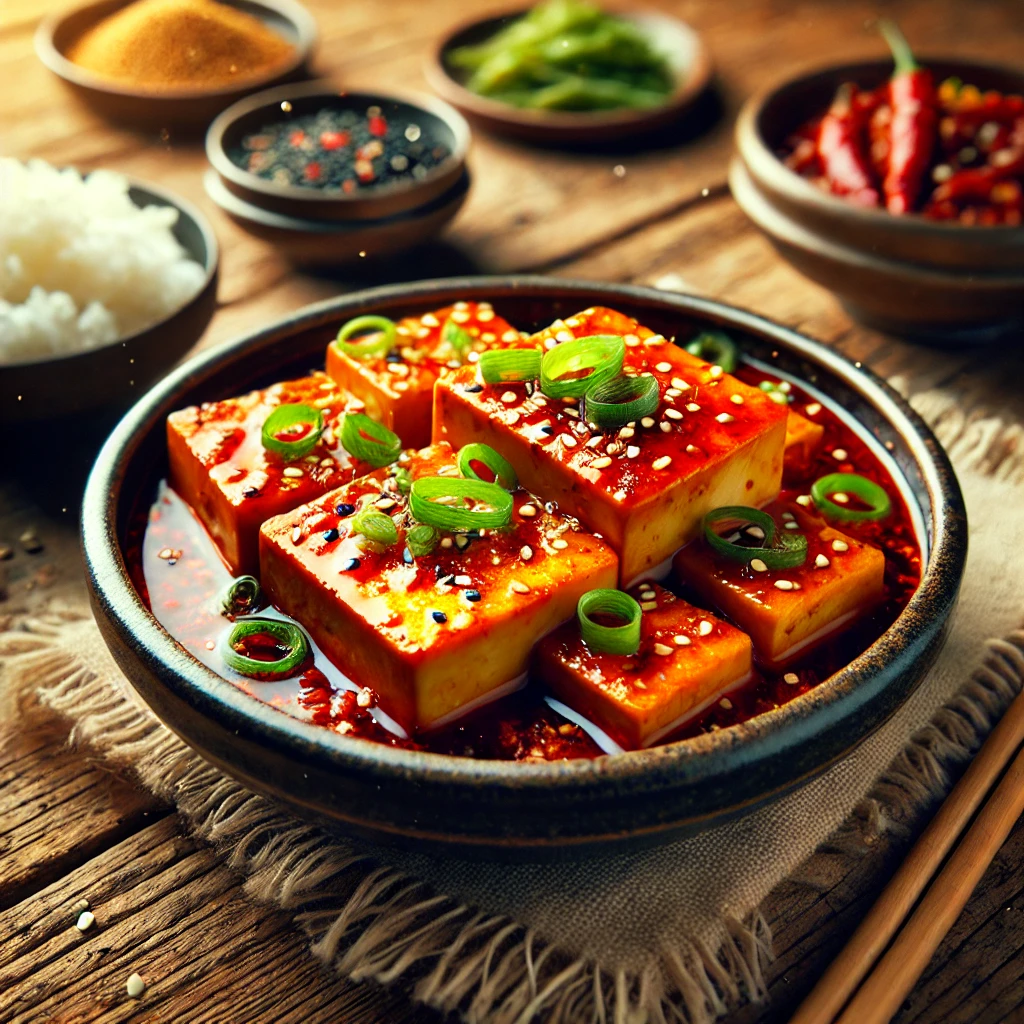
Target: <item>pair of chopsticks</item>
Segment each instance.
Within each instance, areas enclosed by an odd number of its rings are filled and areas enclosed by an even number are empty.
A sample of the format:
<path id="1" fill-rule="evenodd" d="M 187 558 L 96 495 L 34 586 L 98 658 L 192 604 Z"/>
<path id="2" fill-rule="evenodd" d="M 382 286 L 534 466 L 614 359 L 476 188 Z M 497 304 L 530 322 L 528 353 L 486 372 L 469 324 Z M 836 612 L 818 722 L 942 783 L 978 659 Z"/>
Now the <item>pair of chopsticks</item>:
<path id="1" fill-rule="evenodd" d="M 789 1024 L 885 1024 L 897 1013 L 1023 811 L 1024 807 L 1024 696 L 1017 697 L 844 948 L 796 1012 Z M 977 816 L 943 867 L 937 871 L 976 811 Z"/>

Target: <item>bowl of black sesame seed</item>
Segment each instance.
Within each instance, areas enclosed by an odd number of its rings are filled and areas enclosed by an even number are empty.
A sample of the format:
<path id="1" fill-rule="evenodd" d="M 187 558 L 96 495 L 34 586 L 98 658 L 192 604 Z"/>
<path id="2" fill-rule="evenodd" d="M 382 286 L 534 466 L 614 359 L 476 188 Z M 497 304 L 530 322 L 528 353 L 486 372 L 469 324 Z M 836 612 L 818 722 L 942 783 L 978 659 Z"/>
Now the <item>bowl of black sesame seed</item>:
<path id="1" fill-rule="evenodd" d="M 382 94 L 342 91 L 330 83 L 321 81 L 270 89 L 250 96 L 228 108 L 211 124 L 206 139 L 206 154 L 224 189 L 245 202 L 269 212 L 310 221 L 376 220 L 409 212 L 431 203 L 454 187 L 463 176 L 470 135 L 467 123 L 455 109 L 434 97 L 409 92 Z"/>

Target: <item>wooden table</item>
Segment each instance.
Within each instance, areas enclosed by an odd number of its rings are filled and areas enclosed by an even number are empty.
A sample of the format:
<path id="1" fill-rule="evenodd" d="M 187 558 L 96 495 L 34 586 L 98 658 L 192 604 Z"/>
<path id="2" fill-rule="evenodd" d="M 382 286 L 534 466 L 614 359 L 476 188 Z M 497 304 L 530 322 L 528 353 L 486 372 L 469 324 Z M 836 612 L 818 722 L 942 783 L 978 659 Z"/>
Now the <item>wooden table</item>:
<path id="1" fill-rule="evenodd" d="M 721 116 L 702 118 L 673 143 L 653 151 L 557 152 L 477 136 L 471 158 L 475 184 L 466 208 L 442 241 L 400 262 L 316 275 L 298 273 L 224 217 L 206 198 L 199 183 L 205 162 L 201 147 L 161 135 L 141 136 L 112 128 L 78 107 L 36 60 L 30 43 L 36 23 L 59 0 L 4 0 L 0 10 L 0 66 L 6 101 L 0 111 L 0 153 L 87 168 L 106 166 L 165 185 L 197 202 L 211 216 L 224 249 L 218 313 L 201 344 L 215 344 L 313 301 L 370 283 L 467 272 L 534 271 L 601 280 L 659 283 L 744 305 L 828 341 L 887 375 L 903 374 L 914 390 L 941 383 L 956 388 L 959 371 L 978 360 L 915 348 L 852 324 L 831 296 L 801 278 L 779 259 L 732 202 L 725 184 L 732 118 L 745 95 L 799 67 L 879 54 L 881 45 L 869 26 L 876 5 L 838 0 L 679 0 L 672 9 L 704 33 L 717 66 Z M 286 917 L 248 903 L 237 879 L 206 847 L 189 839 L 173 811 L 63 748 L 61 735 L 17 730 L 3 716 L 0 739 L 0 1021 L 304 1022 L 429 1022 L 437 1018 L 401 996 L 329 977 L 317 967 Z M 1016 829 L 899 1016 L 900 1023 L 1024 1020 L 1024 830 Z M 782 1021 L 830 959 L 905 851 L 907 842 L 889 833 L 852 854 L 836 848 L 818 851 L 800 883 L 782 884 L 766 904 L 778 956 L 770 971 L 771 1002 L 738 1012 L 734 1022 Z M 80 585 L 75 519 L 83 472 L 107 424 L 99 421 L 69 443 L 72 468 L 44 480 L 15 461 L 0 484 L 0 542 L 14 543 L 0 617 L 33 607 L 63 588 Z M 443 25 L 467 17 L 470 4 L 447 0 L 393 0 L 385 4 L 309 0 L 322 31 L 318 70 L 352 87 L 421 86 L 420 58 Z M 922 53 L 941 52 L 1018 61 L 1024 36 L 1024 6 L 992 0 L 907 0 L 886 5 Z M 68 924 L 68 908 L 85 893 L 96 908 L 100 929 L 86 941 Z M 1019 379 L 1020 357 L 989 355 L 993 381 Z M 125 999 L 125 978 L 141 969 L 151 985 L 143 1003 Z M 34 557 L 21 551 L 15 538 L 33 524 L 47 547 Z M 986 397 L 1022 412 L 1021 399 L 1008 389 Z"/>

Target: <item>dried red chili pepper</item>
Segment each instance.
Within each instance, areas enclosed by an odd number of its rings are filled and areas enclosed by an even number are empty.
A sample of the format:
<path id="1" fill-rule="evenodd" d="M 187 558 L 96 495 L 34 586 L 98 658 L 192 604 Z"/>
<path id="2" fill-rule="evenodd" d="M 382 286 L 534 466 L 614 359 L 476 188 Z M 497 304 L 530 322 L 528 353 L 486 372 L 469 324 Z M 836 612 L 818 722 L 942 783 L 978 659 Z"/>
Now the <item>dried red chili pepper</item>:
<path id="1" fill-rule="evenodd" d="M 861 110 L 854 105 L 856 87 L 845 82 L 837 91 L 831 107 L 822 120 L 818 135 L 818 155 L 825 178 L 834 194 L 846 197 L 862 205 L 876 207 L 879 203 L 879 194 L 873 183 L 862 143 L 865 127 Z"/>
<path id="2" fill-rule="evenodd" d="M 892 119 L 888 168 L 883 185 L 887 208 L 891 213 L 902 214 L 914 210 L 935 145 L 937 116 L 935 89 L 931 73 L 917 64 L 905 39 L 893 23 L 882 21 L 881 30 L 893 54 L 895 69 L 889 85 Z"/>

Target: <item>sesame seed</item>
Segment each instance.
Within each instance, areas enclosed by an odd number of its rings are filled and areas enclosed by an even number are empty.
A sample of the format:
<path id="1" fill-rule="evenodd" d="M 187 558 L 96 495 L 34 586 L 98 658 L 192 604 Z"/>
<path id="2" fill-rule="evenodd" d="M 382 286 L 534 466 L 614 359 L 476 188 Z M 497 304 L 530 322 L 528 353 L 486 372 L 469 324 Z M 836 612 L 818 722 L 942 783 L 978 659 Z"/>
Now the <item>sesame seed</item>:
<path id="1" fill-rule="evenodd" d="M 740 405 L 744 404 L 744 398 L 739 394 L 733 394 L 730 398 L 730 400 L 733 404 Z"/>
<path id="2" fill-rule="evenodd" d="M 832 500 L 837 503 L 841 504 L 845 504 L 849 502 L 849 496 L 844 492 L 837 492 L 832 495 Z"/>
<path id="3" fill-rule="evenodd" d="M 537 512 L 535 506 L 531 504 L 523 504 L 519 510 L 519 515 L 528 518 L 536 517 Z"/>
<path id="4" fill-rule="evenodd" d="M 526 594 L 530 592 L 530 587 L 518 580 L 514 580 L 510 582 L 510 587 L 513 592 L 520 594 Z"/>
<path id="5" fill-rule="evenodd" d="M 517 401 L 518 396 L 512 391 L 507 391 L 501 395 L 501 401 L 507 404 L 511 404 Z"/>
<path id="6" fill-rule="evenodd" d="M 656 596 L 654 590 L 645 587 L 640 590 L 640 596 L 642 600 L 650 600 L 655 599 Z"/>
<path id="7" fill-rule="evenodd" d="M 373 701 L 371 691 L 367 688 L 362 688 L 357 692 L 356 701 L 357 705 L 361 708 L 366 708 L 370 707 Z"/>
<path id="8" fill-rule="evenodd" d="M 532 558 L 533 552 L 532 547 L 525 545 L 521 548 L 520 552 L 521 560 L 528 561 Z"/>
<path id="9" fill-rule="evenodd" d="M 784 591 L 789 591 L 793 590 L 795 586 L 792 581 L 784 579 L 775 580 L 774 586 L 778 589 Z"/>
<path id="10" fill-rule="evenodd" d="M 435 622 L 439 624 L 443 624 L 447 622 L 447 615 L 442 611 L 435 611 L 437 610 L 431 612 L 432 617 Z"/>
<path id="11" fill-rule="evenodd" d="M 709 374 L 712 379 L 718 379 L 725 373 L 722 367 L 716 364 L 710 367 Z"/>
<path id="12" fill-rule="evenodd" d="M 673 399 L 683 393 L 678 389 L 669 387 L 665 392 L 665 397 L 668 399 Z"/>
<path id="13" fill-rule="evenodd" d="M 477 314 L 477 320 L 482 323 L 489 322 L 494 319 L 495 314 L 492 308 L 481 308 Z"/>
<path id="14" fill-rule="evenodd" d="M 134 973 L 127 979 L 126 988 L 128 995 L 132 998 L 137 998 L 141 997 L 145 990 L 146 986 L 144 981 L 138 973 Z"/>
<path id="15" fill-rule="evenodd" d="M 666 340 L 662 334 L 655 334 L 648 338 L 644 342 L 645 346 L 657 346 L 665 343 Z"/>
<path id="16" fill-rule="evenodd" d="M 496 554 L 492 556 L 491 561 L 492 565 L 496 566 L 500 564 L 500 557 Z"/>
<path id="17" fill-rule="evenodd" d="M 554 336 L 557 342 L 564 343 L 574 340 L 574 336 L 570 330 L 559 330 Z"/>
<path id="18" fill-rule="evenodd" d="M 540 407 L 543 407 L 547 405 L 547 400 L 543 396 L 539 394 L 535 394 L 532 398 L 533 404 Z"/>
<path id="19" fill-rule="evenodd" d="M 375 503 L 376 508 L 382 511 L 387 511 L 394 507 L 397 504 L 395 500 L 390 498 L 382 498 Z"/>
<path id="20" fill-rule="evenodd" d="M 672 408 L 666 408 L 665 412 L 665 416 L 674 420 L 680 420 L 683 418 L 683 414 L 679 410 Z"/>
<path id="21" fill-rule="evenodd" d="M 790 685 L 795 685 L 799 683 L 799 677 L 797 673 L 791 672 L 787 672 L 783 677 L 785 682 Z"/>
<path id="22" fill-rule="evenodd" d="M 710 634 L 714 628 L 712 622 L 708 620 L 701 620 L 698 627 L 698 631 L 701 636 L 706 636 Z"/>
<path id="23" fill-rule="evenodd" d="M 359 568 L 361 564 L 360 559 L 352 557 L 346 560 L 342 567 L 342 571 L 353 571 Z"/>
<path id="24" fill-rule="evenodd" d="M 655 368 L 658 372 L 667 373 L 671 372 L 672 368 L 672 364 L 665 361 L 663 361 L 656 364 Z"/>
<path id="25" fill-rule="evenodd" d="M 469 589 L 464 591 L 464 597 L 471 602 L 477 602 L 481 600 L 481 595 L 479 590 L 475 589 Z"/>
<path id="26" fill-rule="evenodd" d="M 624 439 L 629 439 L 633 437 L 635 433 L 634 429 L 630 427 L 623 427 L 619 432 L 619 438 Z"/>
<path id="27" fill-rule="evenodd" d="M 823 554 L 819 554 L 816 556 L 815 563 L 816 568 L 824 568 L 830 566 L 830 560 Z"/>
<path id="28" fill-rule="evenodd" d="M 75 926 L 80 932 L 84 932 L 91 928 L 95 921 L 95 915 L 87 910 L 79 915 Z"/>
<path id="29" fill-rule="evenodd" d="M 460 551 L 465 549 L 469 543 L 469 538 L 460 534 L 455 539 L 456 546 Z"/>
<path id="30" fill-rule="evenodd" d="M 552 541 L 552 547 L 557 550 L 565 550 L 568 546 L 568 542 L 561 538 L 559 538 Z"/>
<path id="31" fill-rule="evenodd" d="M 641 419 L 641 426 L 648 429 L 654 426 L 655 422 L 653 418 L 648 416 Z"/>
<path id="32" fill-rule="evenodd" d="M 573 408 L 566 408 L 562 411 L 567 415 L 578 420 L 580 416 L 579 411 Z"/>
<path id="33" fill-rule="evenodd" d="M 819 403 L 815 402 L 810 404 L 806 406 L 805 411 L 807 415 L 813 416 L 820 412 L 822 407 Z"/>
<path id="34" fill-rule="evenodd" d="M 302 531 L 301 527 L 297 526 L 292 529 L 290 537 L 292 543 L 296 545 L 302 540 Z"/>
<path id="35" fill-rule="evenodd" d="M 621 449 L 621 447 L 617 442 L 613 442 L 608 444 L 605 450 L 607 455 L 612 456 L 617 455 Z"/>
<path id="36" fill-rule="evenodd" d="M 449 317 L 456 323 L 466 323 L 470 318 L 470 314 L 463 309 L 456 309 Z"/>
<path id="37" fill-rule="evenodd" d="M 812 503 L 812 499 L 810 495 L 800 495 L 795 499 L 798 504 L 805 507 L 809 507 Z"/>
<path id="38" fill-rule="evenodd" d="M 626 456 L 629 458 L 636 458 L 639 454 L 640 450 L 639 446 L 631 445 L 626 447 Z"/>
<path id="39" fill-rule="evenodd" d="M 623 501 L 627 496 L 626 491 L 620 489 L 614 493 L 614 499 L 617 501 Z"/>
<path id="40" fill-rule="evenodd" d="M 649 611 L 657 609 L 657 600 L 652 600 L 650 601 L 644 601 L 640 603 L 640 606 L 643 611 Z"/>
<path id="41" fill-rule="evenodd" d="M 653 649 L 655 654 L 662 656 L 670 656 L 673 652 L 670 646 L 660 643 L 656 643 Z"/>
<path id="42" fill-rule="evenodd" d="M 666 455 L 655 460 L 652 464 L 652 468 L 656 470 L 661 470 L 666 468 L 670 465 L 672 460 L 671 457 Z"/>
<path id="43" fill-rule="evenodd" d="M 691 644 L 691 640 L 687 636 L 680 634 L 673 636 L 673 642 L 678 646 L 687 646 Z"/>
<path id="44" fill-rule="evenodd" d="M 663 421 L 658 425 L 662 432 L 667 433 L 672 430 L 672 423 L 667 421 Z"/>
<path id="45" fill-rule="evenodd" d="M 715 416 L 716 421 L 722 424 L 727 424 L 734 421 L 735 417 L 728 413 L 723 412 Z"/>
<path id="46" fill-rule="evenodd" d="M 464 587 L 471 585 L 471 578 L 467 575 L 456 575 L 453 581 L 455 585 Z"/>
<path id="47" fill-rule="evenodd" d="M 598 434 L 590 438 L 586 443 L 586 447 L 593 449 L 599 447 L 603 442 L 603 435 Z"/>
<path id="48" fill-rule="evenodd" d="M 793 521 L 789 521 L 784 524 L 784 528 L 788 530 L 795 530 L 799 529 L 799 524 Z"/>
<path id="49" fill-rule="evenodd" d="M 574 448 L 577 443 L 575 438 L 568 434 L 564 434 L 559 436 L 563 445 L 563 446 L 569 448 Z"/>
<path id="50" fill-rule="evenodd" d="M 513 410 L 506 415 L 505 420 L 508 425 L 513 426 L 520 420 L 520 412 Z"/>
<path id="51" fill-rule="evenodd" d="M 758 540 L 763 540 L 765 536 L 763 529 L 757 526 L 748 526 L 745 531 L 749 537 Z"/>
<path id="52" fill-rule="evenodd" d="M 403 392 L 407 390 L 409 385 L 405 380 L 399 380 L 394 382 L 392 386 L 395 391 Z"/>
<path id="53" fill-rule="evenodd" d="M 450 537 L 443 537 L 440 542 L 440 546 L 445 549 L 450 549 L 453 545 L 453 539 Z"/>
<path id="54" fill-rule="evenodd" d="M 687 444 L 685 451 L 691 454 L 696 453 L 700 450 L 695 445 L 691 444 Z"/>
<path id="55" fill-rule="evenodd" d="M 592 468 L 597 469 L 602 469 L 611 465 L 612 459 L 607 456 L 601 456 L 593 461 L 591 464 Z"/>
<path id="56" fill-rule="evenodd" d="M 339 537 L 339 531 L 334 528 L 329 528 L 328 530 L 324 531 L 322 535 L 325 542 L 330 543 L 338 539 Z"/>
<path id="57" fill-rule="evenodd" d="M 304 476 L 304 472 L 301 468 L 295 467 L 286 467 L 282 473 L 283 476 L 289 478 L 300 478 Z"/>
<path id="58" fill-rule="evenodd" d="M 689 389 L 690 385 L 679 377 L 673 377 L 670 382 L 673 389 L 676 389 L 681 392 Z"/>
<path id="59" fill-rule="evenodd" d="M 848 458 L 848 454 L 846 450 L 842 448 L 837 448 L 833 450 L 832 455 L 837 461 L 844 461 Z"/>
<path id="60" fill-rule="evenodd" d="M 787 381 L 781 381 L 778 385 L 778 390 L 782 392 L 787 394 L 791 391 L 792 385 Z"/>
<path id="61" fill-rule="evenodd" d="M 355 505 L 348 503 L 340 503 L 335 508 L 335 512 L 338 516 L 343 517 L 351 515 L 355 510 Z"/>
<path id="62" fill-rule="evenodd" d="M 436 316 L 431 313 L 427 313 L 420 318 L 420 323 L 425 326 L 430 327 L 438 327 L 440 324 Z"/>
<path id="63" fill-rule="evenodd" d="M 758 558 L 754 558 L 749 563 L 751 568 L 758 572 L 763 572 L 767 571 L 767 564 L 762 560 Z"/>
<path id="64" fill-rule="evenodd" d="M 700 411 L 700 405 L 696 403 L 687 403 L 686 410 L 692 413 Z"/>
<path id="65" fill-rule="evenodd" d="M 842 553 L 849 550 L 849 545 L 844 541 L 836 539 L 832 541 L 831 547 L 834 552 Z"/>

